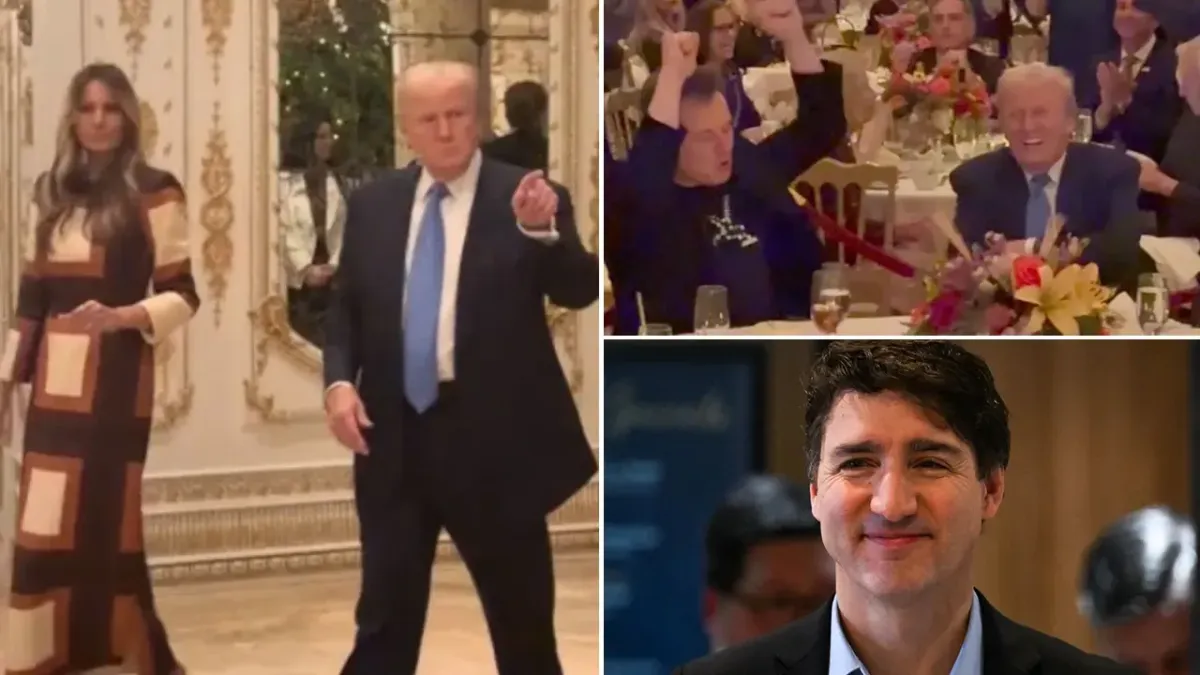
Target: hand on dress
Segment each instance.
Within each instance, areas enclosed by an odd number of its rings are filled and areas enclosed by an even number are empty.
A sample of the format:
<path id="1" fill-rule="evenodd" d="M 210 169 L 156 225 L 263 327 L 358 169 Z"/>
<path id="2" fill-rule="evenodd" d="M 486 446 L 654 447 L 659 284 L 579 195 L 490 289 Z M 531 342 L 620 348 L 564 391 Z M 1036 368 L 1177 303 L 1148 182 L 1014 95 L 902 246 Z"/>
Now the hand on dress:
<path id="1" fill-rule="evenodd" d="M 750 22 L 757 26 L 762 32 L 784 43 L 797 38 L 803 39 L 807 35 L 803 15 L 796 0 L 747 0 L 747 11 Z"/>
<path id="2" fill-rule="evenodd" d="M 699 34 L 692 32 L 670 32 L 663 34 L 661 38 L 662 70 L 678 77 L 686 78 L 693 74 L 697 68 L 698 51 L 700 43 Z"/>
<path id="3" fill-rule="evenodd" d="M 80 305 L 70 312 L 58 317 L 69 322 L 74 328 L 90 333 L 107 333 L 132 328 L 134 324 L 130 307 L 109 307 L 95 300 L 90 300 Z"/>
<path id="4" fill-rule="evenodd" d="M 550 229 L 558 209 L 558 196 L 545 179 L 542 171 L 538 170 L 524 176 L 513 195 L 512 206 L 517 222 L 524 228 L 532 230 L 546 230 Z"/>
<path id="5" fill-rule="evenodd" d="M 334 386 L 326 395 L 326 418 L 328 428 L 342 446 L 356 454 L 367 455 L 369 451 L 362 433 L 363 429 L 371 428 L 373 424 L 366 414 L 365 407 L 353 385 Z"/>
<path id="6" fill-rule="evenodd" d="M 332 265 L 324 264 L 320 265 L 312 265 L 305 270 L 304 277 L 304 281 L 305 285 L 313 287 L 322 287 L 328 284 L 332 277 L 335 269 Z"/>
<path id="7" fill-rule="evenodd" d="M 1122 73 L 1117 65 L 1109 62 L 1101 62 L 1097 68 L 1097 78 L 1100 90 L 1101 106 L 1117 112 L 1124 110 L 1132 100 L 1133 88 L 1132 79 Z"/>

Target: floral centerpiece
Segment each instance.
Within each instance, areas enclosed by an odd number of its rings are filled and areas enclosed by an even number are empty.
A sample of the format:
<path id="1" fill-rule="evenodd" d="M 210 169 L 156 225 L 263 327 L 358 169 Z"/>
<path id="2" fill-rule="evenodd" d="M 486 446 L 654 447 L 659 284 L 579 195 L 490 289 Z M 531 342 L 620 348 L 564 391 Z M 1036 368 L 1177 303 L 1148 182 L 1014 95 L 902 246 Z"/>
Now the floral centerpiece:
<path id="1" fill-rule="evenodd" d="M 990 99 L 982 79 L 971 72 L 947 63 L 928 75 L 921 66 L 911 73 L 893 72 L 882 98 L 891 105 L 896 118 L 913 116 L 922 120 L 929 120 L 942 133 L 948 132 L 954 121 L 963 119 L 978 120 L 986 118 L 990 112 Z"/>
<path id="2" fill-rule="evenodd" d="M 1055 219 L 1036 253 L 1024 253 L 1024 242 L 1014 244 L 995 234 L 986 236 L 986 245 L 973 247 L 967 254 L 940 264 L 925 278 L 926 300 L 912 312 L 910 331 L 912 335 L 1103 335 L 1116 320 L 1107 305 L 1116 292 L 1099 284 L 1099 268 L 1094 264 L 1082 264 L 1078 261 L 1088 241 L 1069 236 L 1059 243 L 1061 220 Z M 964 246 L 959 238 L 956 248 Z"/>

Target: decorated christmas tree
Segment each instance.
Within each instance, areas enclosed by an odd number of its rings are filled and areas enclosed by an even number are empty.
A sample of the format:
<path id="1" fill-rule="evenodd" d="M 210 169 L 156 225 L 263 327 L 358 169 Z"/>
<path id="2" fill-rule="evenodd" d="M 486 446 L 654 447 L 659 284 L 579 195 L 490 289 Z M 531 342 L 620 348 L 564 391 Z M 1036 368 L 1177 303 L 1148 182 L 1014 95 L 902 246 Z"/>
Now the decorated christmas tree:
<path id="1" fill-rule="evenodd" d="M 279 131 L 281 163 L 285 169 L 301 169 L 308 160 L 313 128 L 322 121 L 331 122 L 336 139 L 334 155 L 340 170 L 349 177 L 362 177 L 394 164 L 393 80 L 387 3 L 383 0 L 284 0 L 280 2 L 279 69 L 280 122 Z"/>

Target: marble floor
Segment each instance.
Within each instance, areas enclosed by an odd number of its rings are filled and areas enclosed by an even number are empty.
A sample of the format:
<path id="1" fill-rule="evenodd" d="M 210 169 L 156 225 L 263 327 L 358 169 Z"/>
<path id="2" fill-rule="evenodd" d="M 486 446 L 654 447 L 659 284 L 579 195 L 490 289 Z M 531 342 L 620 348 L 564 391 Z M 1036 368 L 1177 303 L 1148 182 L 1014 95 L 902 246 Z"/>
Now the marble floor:
<path id="1" fill-rule="evenodd" d="M 339 672 L 353 636 L 353 606 L 359 579 L 354 571 L 333 571 L 254 579 L 166 586 L 157 591 L 157 603 L 180 659 L 188 666 L 190 675 L 332 675 Z M 461 563 L 449 559 L 435 566 L 433 592 L 418 675 L 463 674 L 486 675 L 495 673 L 486 626 L 471 580 Z M 598 558 L 595 551 L 559 554 L 556 560 L 558 641 L 564 669 L 568 675 L 599 674 L 599 623 Z"/>

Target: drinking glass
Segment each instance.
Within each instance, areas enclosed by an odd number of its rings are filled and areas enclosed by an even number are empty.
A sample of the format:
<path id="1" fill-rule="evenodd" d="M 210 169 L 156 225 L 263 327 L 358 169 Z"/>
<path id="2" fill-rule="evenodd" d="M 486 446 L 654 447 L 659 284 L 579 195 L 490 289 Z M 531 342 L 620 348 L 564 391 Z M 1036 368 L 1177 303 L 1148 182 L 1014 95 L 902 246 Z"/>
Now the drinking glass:
<path id="1" fill-rule="evenodd" d="M 848 282 L 848 272 L 844 266 L 833 267 L 826 266 L 814 273 L 812 287 L 812 302 L 811 317 L 818 331 L 825 334 L 836 333 L 839 325 L 849 312 L 851 304 L 851 293 Z"/>
<path id="2" fill-rule="evenodd" d="M 1159 335 L 1169 319 L 1169 293 L 1163 275 L 1155 273 L 1139 274 L 1136 301 L 1138 309 L 1138 321 L 1144 333 L 1148 335 Z"/>
<path id="3" fill-rule="evenodd" d="M 952 130 L 955 152 L 960 162 L 971 158 L 976 154 L 979 138 L 979 131 L 973 120 L 958 120 Z"/>
<path id="4" fill-rule="evenodd" d="M 672 328 L 669 324 L 657 323 L 649 323 L 642 326 L 639 330 L 639 335 L 646 336 L 671 336 L 673 333 Z"/>
<path id="5" fill-rule="evenodd" d="M 715 330 L 727 330 L 730 326 L 730 316 L 728 302 L 728 292 L 726 287 L 718 285 L 706 285 L 698 287 L 696 295 L 694 310 L 694 332 L 699 335 Z"/>
<path id="6" fill-rule="evenodd" d="M 1074 135 L 1074 139 L 1078 142 L 1083 143 L 1089 143 L 1093 135 L 1093 120 L 1090 112 L 1081 112 L 1077 116 Z"/>

